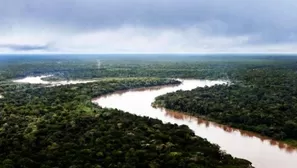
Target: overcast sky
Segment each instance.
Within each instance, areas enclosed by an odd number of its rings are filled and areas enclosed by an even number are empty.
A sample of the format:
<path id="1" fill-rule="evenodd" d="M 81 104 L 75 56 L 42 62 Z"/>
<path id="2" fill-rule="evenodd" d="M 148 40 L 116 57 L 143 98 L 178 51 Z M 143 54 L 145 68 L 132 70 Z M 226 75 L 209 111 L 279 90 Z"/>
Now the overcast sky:
<path id="1" fill-rule="evenodd" d="M 297 0 L 292 0 L 0 0 L 0 53 L 187 53 L 254 52 L 297 52 Z"/>

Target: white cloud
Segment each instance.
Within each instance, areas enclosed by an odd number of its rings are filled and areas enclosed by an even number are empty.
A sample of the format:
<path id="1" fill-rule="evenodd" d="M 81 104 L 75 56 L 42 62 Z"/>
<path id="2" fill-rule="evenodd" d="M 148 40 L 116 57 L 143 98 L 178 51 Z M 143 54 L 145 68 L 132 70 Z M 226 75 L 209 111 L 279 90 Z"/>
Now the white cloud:
<path id="1" fill-rule="evenodd" d="M 266 45 L 262 44 L 254 45 L 249 44 L 249 40 L 256 37 L 252 35 L 230 36 L 216 36 L 207 34 L 199 29 L 198 27 L 192 27 L 184 29 L 172 29 L 150 28 L 126 26 L 114 29 L 108 29 L 89 32 L 72 33 L 66 32 L 55 32 L 47 31 L 21 32 L 23 33 L 14 32 L 13 35 L 0 35 L 0 45 L 10 44 L 25 45 L 41 45 L 50 44 L 50 50 L 44 51 L 34 51 L 40 53 L 123 53 L 211 53 L 234 52 L 296 52 L 297 50 L 296 44 L 288 43 L 290 44 L 270 45 Z M 4 53 L 17 51 L 10 51 L 6 48 L 0 48 L 0 52 Z M 23 51 L 23 52 L 31 53 L 32 51 Z"/>
<path id="2" fill-rule="evenodd" d="M 215 37 L 203 34 L 198 28 L 178 29 L 157 29 L 126 26 L 116 29 L 111 29 L 78 34 L 63 39 L 55 44 L 64 52 L 79 52 L 112 53 L 130 52 L 137 53 L 169 53 L 202 52 L 215 51 L 241 45 L 249 40 L 247 36 L 239 36 L 230 38 L 224 37 Z"/>

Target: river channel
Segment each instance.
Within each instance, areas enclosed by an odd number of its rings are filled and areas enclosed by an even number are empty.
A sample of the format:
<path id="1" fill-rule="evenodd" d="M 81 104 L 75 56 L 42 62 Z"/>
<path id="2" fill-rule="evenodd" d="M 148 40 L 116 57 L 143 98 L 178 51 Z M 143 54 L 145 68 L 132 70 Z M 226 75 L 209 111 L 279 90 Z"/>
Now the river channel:
<path id="1" fill-rule="evenodd" d="M 117 92 L 94 99 L 93 102 L 102 107 L 109 108 L 116 108 L 140 116 L 145 116 L 161 120 L 165 123 L 172 123 L 180 125 L 186 125 L 195 132 L 196 135 L 204 138 L 213 143 L 218 144 L 221 148 L 223 150 L 235 157 L 247 159 L 252 162 L 254 167 L 259 168 L 297 168 L 297 149 L 289 146 L 285 144 L 250 132 L 232 128 L 227 126 L 208 121 L 179 112 L 160 108 L 153 108 L 151 104 L 157 96 L 172 92 L 179 90 L 190 90 L 199 87 L 212 86 L 216 84 L 223 84 L 227 81 L 193 80 L 182 80 L 182 84 L 174 86 L 151 87 L 151 88 L 134 89 L 126 91 Z"/>

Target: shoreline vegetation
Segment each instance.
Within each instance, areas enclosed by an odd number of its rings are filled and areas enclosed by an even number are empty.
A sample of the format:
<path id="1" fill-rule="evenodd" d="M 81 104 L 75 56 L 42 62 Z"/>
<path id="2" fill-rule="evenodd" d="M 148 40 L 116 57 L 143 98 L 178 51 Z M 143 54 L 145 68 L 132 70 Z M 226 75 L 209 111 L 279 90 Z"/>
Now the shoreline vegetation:
<path id="1" fill-rule="evenodd" d="M 296 99 L 297 92 L 296 88 L 297 80 L 297 73 L 291 70 L 279 69 L 266 68 L 250 69 L 245 72 L 241 72 L 241 82 L 235 82 L 231 85 L 219 85 L 211 87 L 197 88 L 190 91 L 178 91 L 174 93 L 170 93 L 157 97 L 154 104 L 169 109 L 186 112 L 187 113 L 196 116 L 203 116 L 203 117 L 221 124 L 224 124 L 232 127 L 254 132 L 289 144 L 290 145 L 297 147 L 297 105 L 297 97 Z"/>
<path id="2" fill-rule="evenodd" d="M 147 86 L 170 84 L 162 78 L 224 79 L 233 82 L 230 86 L 218 86 L 194 89 L 193 91 L 172 93 L 163 97 L 172 97 L 166 101 L 166 106 L 179 111 L 202 112 L 202 115 L 222 121 L 227 125 L 249 130 L 281 140 L 295 143 L 297 127 L 296 101 L 297 69 L 297 57 L 273 56 L 267 56 L 229 57 L 175 57 L 147 59 L 143 60 L 129 58 L 93 58 L 84 57 L 80 59 L 73 58 L 61 59 L 61 56 L 51 56 L 50 58 L 21 56 L 17 57 L 4 57 L 0 63 L 0 92 L 3 97 L 0 101 L 0 167 L 17 167 L 21 165 L 27 167 L 117 167 L 122 164 L 126 167 L 157 167 L 177 165 L 181 167 L 214 167 L 225 168 L 251 167 L 251 162 L 235 158 L 219 150 L 219 147 L 193 135 L 189 128 L 170 124 L 163 124 L 158 120 L 135 116 L 118 110 L 104 109 L 98 107 L 91 102 L 92 98 L 111 93 L 115 91 Z M 103 79 L 92 83 L 48 87 L 38 84 L 20 84 L 12 83 L 11 79 L 18 79 L 28 76 L 36 76 L 52 74 L 56 77 L 47 79 L 52 81 L 84 79 Z M 113 80 L 103 80 L 105 78 L 116 78 Z M 100 68 L 96 62 L 100 59 Z"/>
<path id="3" fill-rule="evenodd" d="M 171 124 L 164 124 L 159 120 L 144 117 L 140 117 L 114 109 L 106 109 L 98 107 L 91 102 L 93 98 L 120 90 L 153 86 L 176 84 L 181 83 L 175 80 L 155 78 L 133 78 L 135 79 L 106 80 L 90 83 L 49 87 L 34 87 L 35 85 L 24 84 L 22 88 L 14 93 L 10 92 L 4 92 L 4 99 L 0 100 L 1 114 L 0 127 L 0 166 L 5 167 L 77 167 L 158 167 L 176 167 L 251 168 L 251 163 L 245 160 L 234 158 L 230 155 L 220 150 L 219 146 L 210 143 L 206 140 L 196 136 L 187 126 L 179 126 Z M 11 85 L 7 88 L 16 86 Z"/>
<path id="4" fill-rule="evenodd" d="M 204 116 L 199 115 L 188 112 L 180 111 L 174 109 L 166 108 L 165 105 L 158 101 L 154 101 L 151 105 L 155 108 L 162 108 L 164 109 L 173 111 L 179 113 L 188 115 L 194 117 L 196 117 L 203 120 L 212 122 L 216 124 L 219 124 L 223 126 L 227 126 L 236 129 L 238 129 L 243 131 L 247 131 L 253 134 L 258 137 L 260 137 L 266 139 L 274 140 L 281 143 L 285 143 L 285 144 L 295 148 L 297 148 L 297 140 L 288 139 L 284 140 L 274 139 L 271 137 L 260 134 L 260 133 L 248 130 L 245 130 L 241 128 L 235 127 L 237 126 L 228 125 L 212 118 L 211 118 Z"/>

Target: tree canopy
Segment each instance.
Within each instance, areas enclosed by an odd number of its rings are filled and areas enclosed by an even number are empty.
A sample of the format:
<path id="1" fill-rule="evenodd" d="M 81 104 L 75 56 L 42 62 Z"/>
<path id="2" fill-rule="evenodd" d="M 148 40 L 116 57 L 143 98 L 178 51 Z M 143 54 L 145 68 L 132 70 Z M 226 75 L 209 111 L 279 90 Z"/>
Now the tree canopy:
<path id="1" fill-rule="evenodd" d="M 72 167 L 91 167 L 95 168 L 104 167 L 148 167 L 152 168 L 161 167 L 179 167 L 236 168 L 247 168 L 252 164 L 246 160 L 234 158 L 230 155 L 220 150 L 218 146 L 210 143 L 206 140 L 196 136 L 187 126 L 179 126 L 171 124 L 164 124 L 159 120 L 136 116 L 122 111 L 110 109 L 103 109 L 91 103 L 92 98 L 119 90 L 141 87 L 180 83 L 174 80 L 155 78 L 134 78 L 132 79 L 117 79 L 103 80 L 92 83 L 60 86 L 56 87 L 40 87 L 40 85 L 26 85 L 12 84 L 4 87 L 3 91 L 4 99 L 0 99 L 0 167 Z"/>
<path id="2" fill-rule="evenodd" d="M 291 67 L 289 62 L 287 66 L 281 66 L 277 64 L 249 68 L 239 69 L 233 72 L 231 76 L 232 84 L 228 85 L 218 85 L 211 87 L 199 88 L 189 91 L 180 91 L 162 96 L 157 98 L 156 103 L 167 108 L 186 112 L 195 115 L 203 117 L 225 124 L 235 127 L 256 132 L 279 140 L 297 140 L 297 87 L 296 89 L 297 81 L 296 67 Z"/>

